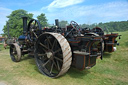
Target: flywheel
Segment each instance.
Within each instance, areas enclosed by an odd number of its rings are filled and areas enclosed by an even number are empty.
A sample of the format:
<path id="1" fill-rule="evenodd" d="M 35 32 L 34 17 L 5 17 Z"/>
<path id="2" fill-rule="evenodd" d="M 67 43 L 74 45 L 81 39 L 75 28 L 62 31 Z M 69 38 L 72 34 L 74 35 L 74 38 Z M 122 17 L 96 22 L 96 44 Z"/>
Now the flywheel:
<path id="1" fill-rule="evenodd" d="M 61 34 L 56 33 L 52 33 L 46 32 L 48 33 L 45 33 L 39 36 L 39 37 L 36 42 L 35 47 L 35 51 L 34 55 L 35 57 L 36 63 L 40 72 L 45 75 L 49 77 L 55 78 L 60 76 L 67 72 L 70 67 L 72 60 L 72 54 L 70 46 L 68 42 Z"/>

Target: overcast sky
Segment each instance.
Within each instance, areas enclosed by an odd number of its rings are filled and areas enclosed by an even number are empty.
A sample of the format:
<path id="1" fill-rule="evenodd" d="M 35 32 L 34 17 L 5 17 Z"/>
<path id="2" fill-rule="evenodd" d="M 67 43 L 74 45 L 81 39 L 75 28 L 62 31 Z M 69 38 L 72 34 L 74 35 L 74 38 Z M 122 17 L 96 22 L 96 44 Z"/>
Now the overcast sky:
<path id="1" fill-rule="evenodd" d="M 46 13 L 45 14 L 47 18 L 49 23 L 52 24 L 53 24 L 55 19 L 63 20 L 67 20 L 69 23 L 72 19 L 73 20 L 80 24 L 84 23 L 89 24 L 102 22 L 119 21 L 124 21 L 128 20 L 128 0 L 20 0 L 0 0 L 0 33 L 4 33 L 2 31 L 3 27 L 8 19 L 5 17 L 7 16 L 13 11 L 19 9 L 23 9 L 27 11 L 29 12 L 27 13 L 33 13 L 34 15 L 33 19 L 34 18 L 35 18 L 42 13 Z"/>

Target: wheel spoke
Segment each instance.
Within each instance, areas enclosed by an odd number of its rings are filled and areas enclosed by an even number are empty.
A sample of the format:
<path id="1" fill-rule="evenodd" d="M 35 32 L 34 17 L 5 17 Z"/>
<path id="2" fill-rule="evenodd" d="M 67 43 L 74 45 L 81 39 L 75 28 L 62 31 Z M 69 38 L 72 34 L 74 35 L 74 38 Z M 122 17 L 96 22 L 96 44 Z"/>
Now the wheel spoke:
<path id="1" fill-rule="evenodd" d="M 44 56 L 48 54 L 46 54 L 38 54 L 38 56 Z"/>
<path id="2" fill-rule="evenodd" d="M 44 48 L 40 48 L 45 52 L 47 52 Z"/>
<path id="3" fill-rule="evenodd" d="M 52 63 L 50 71 L 50 73 L 52 73 L 53 67 L 54 64 Z"/>
<path id="4" fill-rule="evenodd" d="M 52 45 L 48 37 L 46 37 L 48 42 L 51 47 Z"/>
<path id="5" fill-rule="evenodd" d="M 37 58 L 44 61 L 48 60 L 46 57 L 40 56 Z M 43 57 L 43 58 L 42 59 L 42 57 Z"/>
<path id="6" fill-rule="evenodd" d="M 55 59 L 60 61 L 63 62 L 63 60 L 55 56 L 54 57 Z"/>
<path id="7" fill-rule="evenodd" d="M 59 62 L 57 61 L 56 60 L 57 64 L 58 70 L 60 70 Z"/>
<path id="8" fill-rule="evenodd" d="M 61 51 L 62 51 L 61 48 L 57 50 L 53 53 L 55 54 Z"/>
<path id="9" fill-rule="evenodd" d="M 52 60 L 55 67 L 57 68 L 57 66 L 54 60 Z"/>
<path id="10" fill-rule="evenodd" d="M 48 47 L 47 48 L 44 44 L 40 43 L 41 46 L 49 50 Z"/>
<path id="11" fill-rule="evenodd" d="M 55 39 L 53 43 L 52 49 L 52 51 L 57 41 Z"/>
<path id="12" fill-rule="evenodd" d="M 48 48 L 49 50 L 50 48 L 49 43 L 46 43 Z"/>
<path id="13" fill-rule="evenodd" d="M 48 61 L 43 64 L 43 66 L 45 66 L 50 62 L 50 58 Z"/>
<path id="14" fill-rule="evenodd" d="M 33 33 L 36 38 L 38 38 L 38 37 L 34 31 Z"/>

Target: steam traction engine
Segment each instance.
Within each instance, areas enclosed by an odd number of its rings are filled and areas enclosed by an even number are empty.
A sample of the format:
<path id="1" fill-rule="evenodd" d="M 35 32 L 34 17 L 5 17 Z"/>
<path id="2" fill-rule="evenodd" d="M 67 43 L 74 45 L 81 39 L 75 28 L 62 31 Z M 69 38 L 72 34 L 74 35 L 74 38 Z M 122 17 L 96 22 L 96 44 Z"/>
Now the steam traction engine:
<path id="1" fill-rule="evenodd" d="M 104 33 L 104 32 L 101 28 L 97 27 L 96 27 L 91 30 L 91 31 L 98 34 L 98 35 L 102 37 L 103 41 L 102 43 L 103 47 L 102 45 L 103 48 L 102 48 L 104 52 L 112 52 L 116 51 L 116 45 L 120 45 L 119 44 L 116 39 L 118 36 L 120 40 L 120 36 L 122 36 L 117 33 L 105 34 Z"/>
<path id="2" fill-rule="evenodd" d="M 10 45 L 10 54 L 12 61 L 17 62 L 18 62 L 21 60 L 21 56 L 27 54 L 33 55 L 34 57 L 38 68 L 41 73 L 49 77 L 55 78 L 60 76 L 67 72 L 70 67 L 71 66 L 72 66 L 78 69 L 82 70 L 90 68 L 96 65 L 96 58 L 99 57 L 102 59 L 102 41 L 103 43 L 102 37 L 95 33 L 94 32 L 84 33 L 76 22 L 72 21 L 71 21 L 70 25 L 65 28 L 60 28 L 58 25 L 58 20 L 56 20 L 56 27 L 47 28 L 45 29 L 41 29 L 41 26 L 38 20 L 33 19 L 27 24 L 27 17 L 23 17 L 23 35 L 19 36 L 18 43 L 14 43 Z"/>

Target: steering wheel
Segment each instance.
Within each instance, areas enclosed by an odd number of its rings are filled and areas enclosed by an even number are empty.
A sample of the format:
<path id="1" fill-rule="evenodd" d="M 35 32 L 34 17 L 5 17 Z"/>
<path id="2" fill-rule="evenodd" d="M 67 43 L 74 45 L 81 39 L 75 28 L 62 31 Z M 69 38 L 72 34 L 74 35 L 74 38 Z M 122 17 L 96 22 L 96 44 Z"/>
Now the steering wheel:
<path id="1" fill-rule="evenodd" d="M 76 30 L 80 36 L 81 32 L 80 33 L 81 29 L 80 27 L 75 21 L 71 21 L 70 23 L 74 30 L 75 28 Z"/>
<path id="2" fill-rule="evenodd" d="M 41 28 L 40 22 L 37 20 L 34 19 L 30 20 L 30 21 L 28 25 L 28 30 L 27 28 L 28 36 L 29 36 L 31 41 L 32 41 L 36 38 L 37 40 L 38 36 L 39 32 L 40 32 Z"/>
<path id="3" fill-rule="evenodd" d="M 96 33 L 103 36 L 104 35 L 104 31 L 100 28 L 98 27 L 96 27 L 92 29 L 92 32 Z"/>

